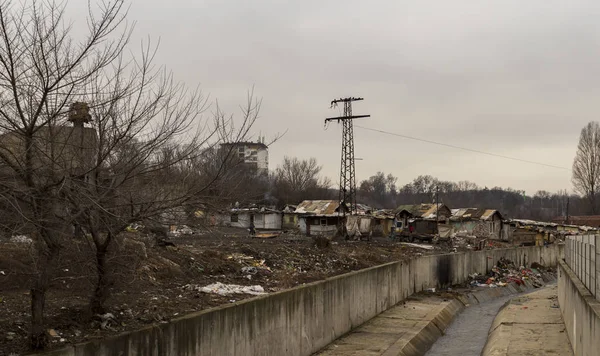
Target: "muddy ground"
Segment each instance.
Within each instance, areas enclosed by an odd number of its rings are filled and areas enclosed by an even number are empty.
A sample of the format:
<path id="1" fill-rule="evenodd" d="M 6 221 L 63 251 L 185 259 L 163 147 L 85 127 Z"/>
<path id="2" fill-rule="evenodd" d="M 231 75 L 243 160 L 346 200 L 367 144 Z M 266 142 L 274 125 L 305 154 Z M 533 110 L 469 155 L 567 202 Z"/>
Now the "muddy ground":
<path id="1" fill-rule="evenodd" d="M 52 286 L 47 295 L 46 308 L 47 326 L 51 335 L 51 348 L 84 341 L 167 321 L 174 317 L 251 297 L 246 294 L 224 296 L 183 288 L 188 285 L 202 287 L 217 282 L 242 285 L 261 285 L 267 293 L 274 292 L 332 276 L 388 262 L 412 258 L 422 255 L 448 252 L 442 245 L 431 250 L 409 247 L 385 238 L 376 238 L 371 241 L 335 241 L 327 248 L 317 248 L 311 238 L 285 234 L 273 239 L 249 239 L 246 231 L 222 228 L 202 231 L 192 235 L 174 237 L 170 240 L 176 246 L 157 246 L 154 239 L 138 233 L 128 233 L 121 238 L 110 253 L 111 295 L 106 305 L 112 316 L 101 317 L 88 312 L 87 306 L 95 281 L 92 246 L 85 240 L 73 241 L 63 250 L 57 267 L 52 276 Z M 35 265 L 35 260 L 31 244 L 0 240 L 0 356 L 27 352 L 30 308 L 29 290 Z"/>

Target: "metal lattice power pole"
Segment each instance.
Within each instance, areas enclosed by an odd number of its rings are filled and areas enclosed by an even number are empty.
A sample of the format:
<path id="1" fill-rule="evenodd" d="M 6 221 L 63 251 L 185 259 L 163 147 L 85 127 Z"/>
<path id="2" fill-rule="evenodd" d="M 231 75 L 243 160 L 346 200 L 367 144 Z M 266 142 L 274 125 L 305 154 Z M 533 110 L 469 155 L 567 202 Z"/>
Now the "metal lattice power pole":
<path id="1" fill-rule="evenodd" d="M 348 205 L 351 214 L 356 213 L 356 189 L 355 166 L 354 148 L 353 125 L 353 119 L 370 117 L 370 115 L 352 115 L 352 102 L 363 100 L 363 98 L 358 98 L 351 97 L 333 100 L 331 103 L 332 107 L 337 106 L 338 103 L 344 103 L 344 112 L 343 116 L 325 119 L 325 123 L 332 121 L 342 122 L 342 146 L 340 176 L 340 185 L 339 198 L 340 206 L 344 204 Z M 343 216 L 345 217 L 347 211 L 343 210 Z"/>

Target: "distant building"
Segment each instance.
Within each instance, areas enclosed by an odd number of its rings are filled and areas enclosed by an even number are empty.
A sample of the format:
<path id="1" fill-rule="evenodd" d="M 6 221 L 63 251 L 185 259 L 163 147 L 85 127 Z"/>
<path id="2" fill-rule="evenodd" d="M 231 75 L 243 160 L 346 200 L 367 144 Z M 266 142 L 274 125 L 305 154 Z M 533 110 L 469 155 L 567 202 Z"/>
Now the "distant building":
<path id="1" fill-rule="evenodd" d="M 268 173 L 268 147 L 264 142 L 264 140 L 260 140 L 256 142 L 247 142 L 227 143 L 221 144 L 221 149 L 230 149 L 233 157 L 237 158 L 246 165 L 256 169 L 258 174 Z"/>
<path id="2" fill-rule="evenodd" d="M 0 135 L 0 153 L 4 159 L 0 163 L 0 171 L 2 175 L 15 173 L 8 166 L 24 167 L 29 164 L 28 168 L 36 179 L 44 181 L 52 177 L 60 181 L 62 175 L 75 176 L 87 173 L 94 164 L 97 147 L 97 134 L 94 128 L 84 127 L 84 123 L 91 122 L 88 105 L 84 103 L 74 103 L 71 107 L 68 120 L 73 124 L 72 126 L 62 125 L 49 125 L 37 127 L 31 137 L 32 142 L 28 152 L 26 135 L 21 131 L 15 130 Z M 27 163 L 28 154 L 31 158 L 31 162 Z"/>
<path id="3" fill-rule="evenodd" d="M 265 207 L 251 206 L 253 207 L 238 207 L 229 209 L 222 211 L 213 212 L 209 214 L 208 219 L 209 224 L 213 226 L 222 226 L 248 229 L 252 224 L 256 229 L 265 230 L 281 230 L 282 226 L 282 212 L 278 210 L 272 209 Z"/>

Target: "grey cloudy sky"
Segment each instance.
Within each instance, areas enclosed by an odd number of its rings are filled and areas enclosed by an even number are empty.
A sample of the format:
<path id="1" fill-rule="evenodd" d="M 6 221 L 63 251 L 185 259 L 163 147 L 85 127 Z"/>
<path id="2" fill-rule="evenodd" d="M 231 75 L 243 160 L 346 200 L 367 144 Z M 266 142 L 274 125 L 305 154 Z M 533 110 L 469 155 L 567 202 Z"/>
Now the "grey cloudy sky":
<path id="1" fill-rule="evenodd" d="M 598 119 L 600 59 L 600 2 L 551 0 L 428 1 L 424 0 L 400 1 L 319 1 L 133 0 L 129 18 L 137 22 L 134 40 L 161 38 L 161 46 L 156 61 L 174 70 L 177 78 L 193 86 L 198 84 L 229 111 L 235 110 L 252 84 L 263 101 L 261 118 L 255 129 L 268 136 L 288 130 L 287 135 L 269 149 L 272 169 L 288 154 L 302 158 L 316 157 L 324 167 L 324 173 L 338 181 L 341 130 L 334 124 L 324 131 L 323 118 L 339 114 L 328 107 L 332 99 L 347 96 L 362 96 L 366 100 L 355 105 L 354 113 L 369 113 L 373 117 L 356 124 L 388 131 L 569 168 L 572 163 L 580 130 L 589 121 Z M 532 193 L 539 189 L 554 191 L 570 187 L 570 171 L 522 163 L 390 136 L 357 128 L 355 132 L 356 156 L 364 159 L 357 162 L 357 177 L 362 180 L 378 171 L 395 174 L 401 186 L 421 174 L 429 174 L 445 180 L 471 180 L 483 186 L 508 186 Z M 71 1 L 70 7 L 84 6 L 83 1 Z"/>

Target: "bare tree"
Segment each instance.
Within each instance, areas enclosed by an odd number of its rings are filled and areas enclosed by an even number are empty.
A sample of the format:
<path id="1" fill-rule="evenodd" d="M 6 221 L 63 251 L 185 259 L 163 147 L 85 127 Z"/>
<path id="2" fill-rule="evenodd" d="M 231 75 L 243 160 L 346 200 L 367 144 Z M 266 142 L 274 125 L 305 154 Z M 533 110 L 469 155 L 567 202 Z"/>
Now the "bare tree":
<path id="1" fill-rule="evenodd" d="M 369 177 L 369 179 L 362 181 L 359 186 L 358 195 L 362 202 L 377 208 L 394 208 L 397 206 L 396 199 L 396 186 L 397 178 L 390 174 L 386 175 L 382 172 L 377 172 L 376 175 Z"/>
<path id="2" fill-rule="evenodd" d="M 232 118 L 216 114 L 213 120 L 204 120 L 201 114 L 206 109 L 206 101 L 199 90 L 190 90 L 175 81 L 169 72 L 152 64 L 156 49 L 147 44 L 142 47 L 140 56 L 128 58 L 131 29 L 126 23 L 127 10 L 124 0 L 109 0 L 100 2 L 97 9 L 90 8 L 87 31 L 73 36 L 72 28 L 65 20 L 65 3 L 42 1 L 30 3 L 0 1 L 0 196 L 2 204 L 18 212 L 29 228 L 38 252 L 31 291 L 31 346 L 35 349 L 43 348 L 47 342 L 44 324 L 45 295 L 62 246 L 73 236 L 72 226 L 83 226 L 90 233 L 96 258 L 97 282 L 90 304 L 93 311 L 102 312 L 107 295 L 106 253 L 117 234 L 133 221 L 158 217 L 199 201 L 226 173 L 228 154 L 221 155 L 223 159 L 209 175 L 189 169 L 201 155 L 225 140 L 233 142 L 245 139 L 258 115 L 260 101 L 254 101 L 251 92 L 242 120 L 235 125 Z"/>
<path id="3" fill-rule="evenodd" d="M 0 161 L 5 191 L 4 198 L 16 206 L 32 227 L 38 252 L 35 279 L 31 291 L 32 318 L 31 339 L 33 349 L 42 348 L 47 341 L 43 324 L 44 302 L 50 276 L 64 240 L 68 235 L 71 218 L 65 206 L 62 191 L 67 181 L 81 169 L 72 161 L 81 162 L 79 153 L 86 154 L 85 145 L 89 138 L 89 132 L 81 128 L 63 127 L 68 106 L 86 94 L 85 89 L 89 82 L 119 59 L 129 38 L 130 30 L 126 28 L 115 39 L 111 39 L 113 32 L 123 24 L 125 12 L 122 1 L 107 2 L 102 4 L 99 17 L 90 17 L 88 32 L 79 42 L 69 36 L 71 28 L 64 22 L 65 7 L 50 1 L 27 3 L 2 1 L 0 5 L 0 143 Z"/>
<path id="4" fill-rule="evenodd" d="M 217 187 L 217 181 L 232 184 L 230 153 L 226 151 L 214 156 L 208 154 L 209 149 L 222 142 L 217 134 L 228 123 L 216 119 L 213 126 L 204 126 L 204 130 L 189 132 L 189 126 L 198 119 L 204 103 L 196 96 L 172 104 L 171 99 L 179 97 L 178 87 L 168 87 L 164 91 L 152 91 L 146 102 L 138 105 L 144 113 L 149 111 L 157 115 L 133 115 L 126 111 L 115 113 L 113 101 L 108 108 L 98 105 L 94 106 L 93 125 L 96 129 L 98 141 L 94 165 L 83 180 L 73 181 L 68 193 L 71 210 L 78 217 L 77 222 L 91 234 L 95 247 L 98 280 L 90 304 L 93 313 L 104 313 L 110 285 L 107 269 L 107 251 L 115 237 L 133 222 L 153 220 L 163 224 L 175 224 L 185 216 L 188 207 L 192 208 L 212 202 L 206 197 L 215 193 L 208 190 Z M 244 113 L 240 127 L 236 133 L 229 133 L 229 139 L 243 140 L 256 115 L 254 108 Z M 216 169 L 212 171 L 197 171 L 193 163 L 201 159 L 209 159 Z M 148 109 L 165 99 L 164 107 Z M 137 85 L 138 90 L 148 91 L 142 85 Z M 159 92 L 164 98 L 156 98 Z M 250 96 L 249 105 L 253 102 Z"/>
<path id="5" fill-rule="evenodd" d="M 320 177 L 322 166 L 318 165 L 317 161 L 314 157 L 307 160 L 301 160 L 295 157 L 290 157 L 286 156 L 281 164 L 276 169 L 272 178 L 276 196 L 280 199 L 281 203 L 296 204 L 305 199 L 310 199 L 327 198 L 326 190 L 331 186 L 330 180 L 325 177 Z"/>
<path id="6" fill-rule="evenodd" d="M 584 196 L 588 201 L 590 213 L 594 214 L 598 213 L 597 209 L 596 196 L 599 191 L 600 185 L 600 124 L 597 122 L 589 122 L 581 131 L 577 152 L 573 163 L 572 176 L 572 181 L 575 191 Z"/>

